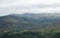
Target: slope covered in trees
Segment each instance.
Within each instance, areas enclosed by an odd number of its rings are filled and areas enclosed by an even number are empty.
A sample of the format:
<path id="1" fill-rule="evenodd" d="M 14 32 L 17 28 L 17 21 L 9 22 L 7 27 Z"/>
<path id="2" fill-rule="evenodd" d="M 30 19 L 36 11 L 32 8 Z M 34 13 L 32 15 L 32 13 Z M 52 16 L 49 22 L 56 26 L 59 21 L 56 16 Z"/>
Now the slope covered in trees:
<path id="1" fill-rule="evenodd" d="M 44 30 L 48 31 L 46 30 L 52 30 L 52 29 L 56 31 L 59 31 L 60 33 L 60 14 L 31 14 L 27 13 L 29 14 L 25 13 L 27 14 L 14 14 L 5 16 L 1 16 L 0 19 L 0 32 L 7 31 L 12 31 L 10 30 L 14 31 L 25 30 L 37 31 L 42 30 L 43 31 Z"/>
<path id="2" fill-rule="evenodd" d="M 27 14 L 14 14 L 5 16 L 1 16 L 0 19 L 0 38 L 60 38 L 60 14 L 31 14 L 27 13 L 29 14 L 25 13 Z"/>
<path id="3" fill-rule="evenodd" d="M 0 38 L 60 38 L 60 32 L 56 33 L 52 32 L 47 33 L 47 32 L 42 33 L 44 32 L 33 32 L 29 31 L 23 32 L 14 32 L 10 31 L 8 32 L 4 32 L 1 36 L 0 34 Z"/>

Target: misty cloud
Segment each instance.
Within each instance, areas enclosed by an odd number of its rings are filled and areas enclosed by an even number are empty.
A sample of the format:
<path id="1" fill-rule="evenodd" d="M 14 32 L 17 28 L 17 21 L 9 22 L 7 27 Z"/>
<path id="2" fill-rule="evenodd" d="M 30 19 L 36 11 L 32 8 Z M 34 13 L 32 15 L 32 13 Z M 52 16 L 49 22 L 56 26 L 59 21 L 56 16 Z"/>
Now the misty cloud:
<path id="1" fill-rule="evenodd" d="M 25 12 L 30 13 L 55 13 L 55 12 L 59 13 L 60 11 L 60 1 L 58 0 L 0 0 L 0 14 L 4 14 L 17 13 L 27 13 Z"/>

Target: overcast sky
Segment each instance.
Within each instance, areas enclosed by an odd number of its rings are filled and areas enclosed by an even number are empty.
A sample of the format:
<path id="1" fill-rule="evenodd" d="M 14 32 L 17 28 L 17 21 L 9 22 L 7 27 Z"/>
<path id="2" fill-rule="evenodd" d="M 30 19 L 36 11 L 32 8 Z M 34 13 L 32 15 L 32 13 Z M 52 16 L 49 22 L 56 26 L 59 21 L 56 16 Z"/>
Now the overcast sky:
<path id="1" fill-rule="evenodd" d="M 4 14 L 17 13 L 21 13 L 19 14 L 24 13 L 60 13 L 60 0 L 0 0 L 0 13 L 1 15 Z"/>

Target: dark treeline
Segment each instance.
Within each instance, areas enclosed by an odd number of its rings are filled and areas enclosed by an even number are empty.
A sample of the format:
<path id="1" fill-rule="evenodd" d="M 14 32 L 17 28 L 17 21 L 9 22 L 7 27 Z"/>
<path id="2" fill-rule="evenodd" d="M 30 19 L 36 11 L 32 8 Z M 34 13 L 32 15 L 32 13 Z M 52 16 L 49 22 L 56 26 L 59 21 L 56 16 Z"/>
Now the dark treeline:
<path id="1" fill-rule="evenodd" d="M 0 38 L 60 38 L 60 32 L 43 32 L 45 33 L 41 32 L 34 32 L 30 31 L 22 32 L 14 32 L 11 31 L 7 32 L 1 33 Z"/>

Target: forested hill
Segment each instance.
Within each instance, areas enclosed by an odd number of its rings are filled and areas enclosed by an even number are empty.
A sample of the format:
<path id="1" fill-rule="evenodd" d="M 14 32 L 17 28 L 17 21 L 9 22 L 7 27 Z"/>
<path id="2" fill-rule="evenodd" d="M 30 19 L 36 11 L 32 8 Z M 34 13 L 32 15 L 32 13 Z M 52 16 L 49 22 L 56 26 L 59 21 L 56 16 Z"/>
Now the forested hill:
<path id="1" fill-rule="evenodd" d="M 9 31 L 10 30 L 14 31 L 18 30 L 16 31 L 21 30 L 26 30 L 24 29 L 30 30 L 43 29 L 60 29 L 60 14 L 56 13 L 58 14 L 54 13 L 50 14 L 52 13 L 46 13 L 36 14 L 28 13 L 24 13 L 26 14 L 13 14 L 5 16 L 1 16 L 0 19 L 0 32 L 5 31 Z"/>

